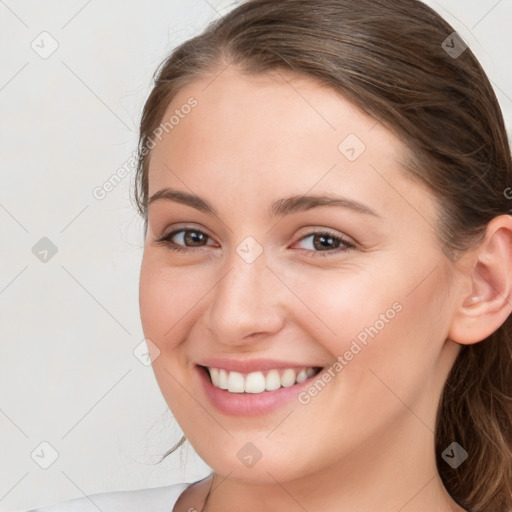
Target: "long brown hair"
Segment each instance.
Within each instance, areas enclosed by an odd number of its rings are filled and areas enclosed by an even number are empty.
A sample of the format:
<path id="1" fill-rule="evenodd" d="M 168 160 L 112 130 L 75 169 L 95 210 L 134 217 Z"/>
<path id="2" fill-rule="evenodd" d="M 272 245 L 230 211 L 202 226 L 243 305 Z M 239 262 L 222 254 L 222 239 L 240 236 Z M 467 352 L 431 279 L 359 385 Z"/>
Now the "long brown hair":
<path id="1" fill-rule="evenodd" d="M 505 192 L 512 183 L 512 160 L 502 113 L 492 87 L 477 59 L 450 25 L 429 7 L 417 0 L 250 0 L 210 24 L 204 32 L 178 46 L 155 73 L 155 85 L 144 107 L 140 128 L 139 161 L 135 185 L 136 205 L 147 223 L 149 145 L 169 103 L 180 89 L 195 79 L 220 72 L 227 64 L 236 65 L 239 70 L 254 74 L 286 69 L 311 77 L 333 88 L 401 138 L 408 150 L 408 158 L 403 167 L 415 178 L 428 185 L 438 199 L 440 208 L 437 232 L 441 249 L 453 261 L 481 240 L 488 224 L 494 217 L 511 212 L 510 195 Z M 435 433 L 437 466 L 445 486 L 455 501 L 472 512 L 512 512 L 512 323 L 510 315 L 502 326 L 484 341 L 462 347 L 445 385 L 438 409 Z M 469 459 L 453 470 L 440 456 L 454 440 L 469 453 Z"/>

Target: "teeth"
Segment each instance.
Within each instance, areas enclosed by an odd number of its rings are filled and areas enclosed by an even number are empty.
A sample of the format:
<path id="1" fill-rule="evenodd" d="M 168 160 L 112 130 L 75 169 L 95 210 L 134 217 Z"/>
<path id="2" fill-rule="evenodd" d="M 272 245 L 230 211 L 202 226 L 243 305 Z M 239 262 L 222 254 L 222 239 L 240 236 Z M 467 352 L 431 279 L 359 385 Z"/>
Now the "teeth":
<path id="1" fill-rule="evenodd" d="M 291 369 L 286 369 L 283 373 L 281 377 L 281 385 L 284 387 L 289 387 L 295 384 L 296 378 L 296 374 L 295 370 Z"/>
<path id="2" fill-rule="evenodd" d="M 266 380 L 261 372 L 255 372 L 248 374 L 246 378 L 245 377 L 244 391 L 248 393 L 260 393 L 266 390 Z"/>
<path id="3" fill-rule="evenodd" d="M 226 371 L 222 369 L 220 370 L 219 371 L 219 388 L 224 389 L 228 389 L 228 375 Z"/>
<path id="4" fill-rule="evenodd" d="M 308 377 L 307 371 L 303 369 L 297 375 L 296 380 L 299 384 L 300 383 L 306 380 Z"/>
<path id="5" fill-rule="evenodd" d="M 226 390 L 232 393 L 251 393 L 255 394 L 267 391 L 273 391 L 283 387 L 289 387 L 297 383 L 303 382 L 308 378 L 318 373 L 314 368 L 309 367 L 297 370 L 290 368 L 286 369 L 281 372 L 276 369 L 272 369 L 265 374 L 262 372 L 253 372 L 245 375 L 241 373 L 233 371 L 227 371 L 223 369 L 212 368 L 208 368 L 213 385 L 218 388 Z"/>
<path id="6" fill-rule="evenodd" d="M 244 378 L 242 374 L 237 372 L 231 371 L 228 377 L 228 391 L 234 393 L 244 393 Z"/>
<path id="7" fill-rule="evenodd" d="M 265 388 L 267 391 L 271 391 L 279 389 L 281 386 L 281 382 L 279 373 L 277 370 L 273 369 L 268 372 L 266 377 L 266 381 Z"/>

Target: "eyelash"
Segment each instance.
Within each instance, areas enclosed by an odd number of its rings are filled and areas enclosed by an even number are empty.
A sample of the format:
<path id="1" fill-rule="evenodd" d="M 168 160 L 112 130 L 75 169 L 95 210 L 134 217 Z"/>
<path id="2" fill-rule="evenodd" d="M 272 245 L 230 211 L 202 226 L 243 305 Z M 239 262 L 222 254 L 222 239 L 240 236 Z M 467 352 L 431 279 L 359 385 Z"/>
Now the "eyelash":
<path id="1" fill-rule="evenodd" d="M 312 254 L 313 258 L 319 256 L 324 257 L 333 256 L 337 254 L 355 249 L 355 245 L 342 237 L 329 232 L 330 231 L 314 231 L 302 237 L 299 241 L 301 241 L 314 235 L 325 235 L 331 238 L 336 242 L 340 242 L 345 247 L 340 247 L 325 251 L 318 251 L 306 249 L 300 249 Z M 178 245 L 170 240 L 177 234 L 183 232 L 193 232 L 202 234 L 209 238 L 210 238 L 207 234 L 198 229 L 182 228 L 183 229 L 176 230 L 154 241 L 158 243 L 161 243 L 171 250 L 178 252 L 187 253 L 196 250 L 200 250 L 205 246 L 197 247 L 189 247 Z"/>

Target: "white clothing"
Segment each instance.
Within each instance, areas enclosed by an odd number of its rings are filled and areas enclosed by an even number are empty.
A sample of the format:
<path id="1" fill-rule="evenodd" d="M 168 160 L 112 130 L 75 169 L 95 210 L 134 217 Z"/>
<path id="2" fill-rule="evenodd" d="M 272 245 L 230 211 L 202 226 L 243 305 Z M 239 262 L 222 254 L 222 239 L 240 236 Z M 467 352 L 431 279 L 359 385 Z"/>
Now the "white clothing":
<path id="1" fill-rule="evenodd" d="M 103 512 L 171 512 L 175 504 L 180 496 L 191 483 L 182 483 L 161 487 L 141 489 L 130 491 L 123 491 L 105 492 L 77 498 L 31 510 L 26 512 L 97 512 L 100 510 Z"/>

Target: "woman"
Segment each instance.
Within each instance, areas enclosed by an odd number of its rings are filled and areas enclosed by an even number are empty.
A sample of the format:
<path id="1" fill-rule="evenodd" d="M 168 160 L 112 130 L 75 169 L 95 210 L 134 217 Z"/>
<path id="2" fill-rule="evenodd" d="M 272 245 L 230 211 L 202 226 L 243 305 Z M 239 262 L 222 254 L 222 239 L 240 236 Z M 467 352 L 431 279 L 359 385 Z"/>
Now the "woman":
<path id="1" fill-rule="evenodd" d="M 189 442 L 214 472 L 203 481 L 127 493 L 107 493 L 60 504 L 63 510 L 80 510 L 91 502 L 103 510 L 245 511 L 284 510 L 440 512 L 457 511 L 507 512 L 512 510 L 512 359 L 511 156 L 502 114 L 491 86 L 477 60 L 450 25 L 418 0 L 252 0 L 243 4 L 176 49 L 159 70 L 141 120 L 136 200 L 145 221 L 145 245 L 140 277 L 140 307 L 142 323 L 160 389 Z"/>

